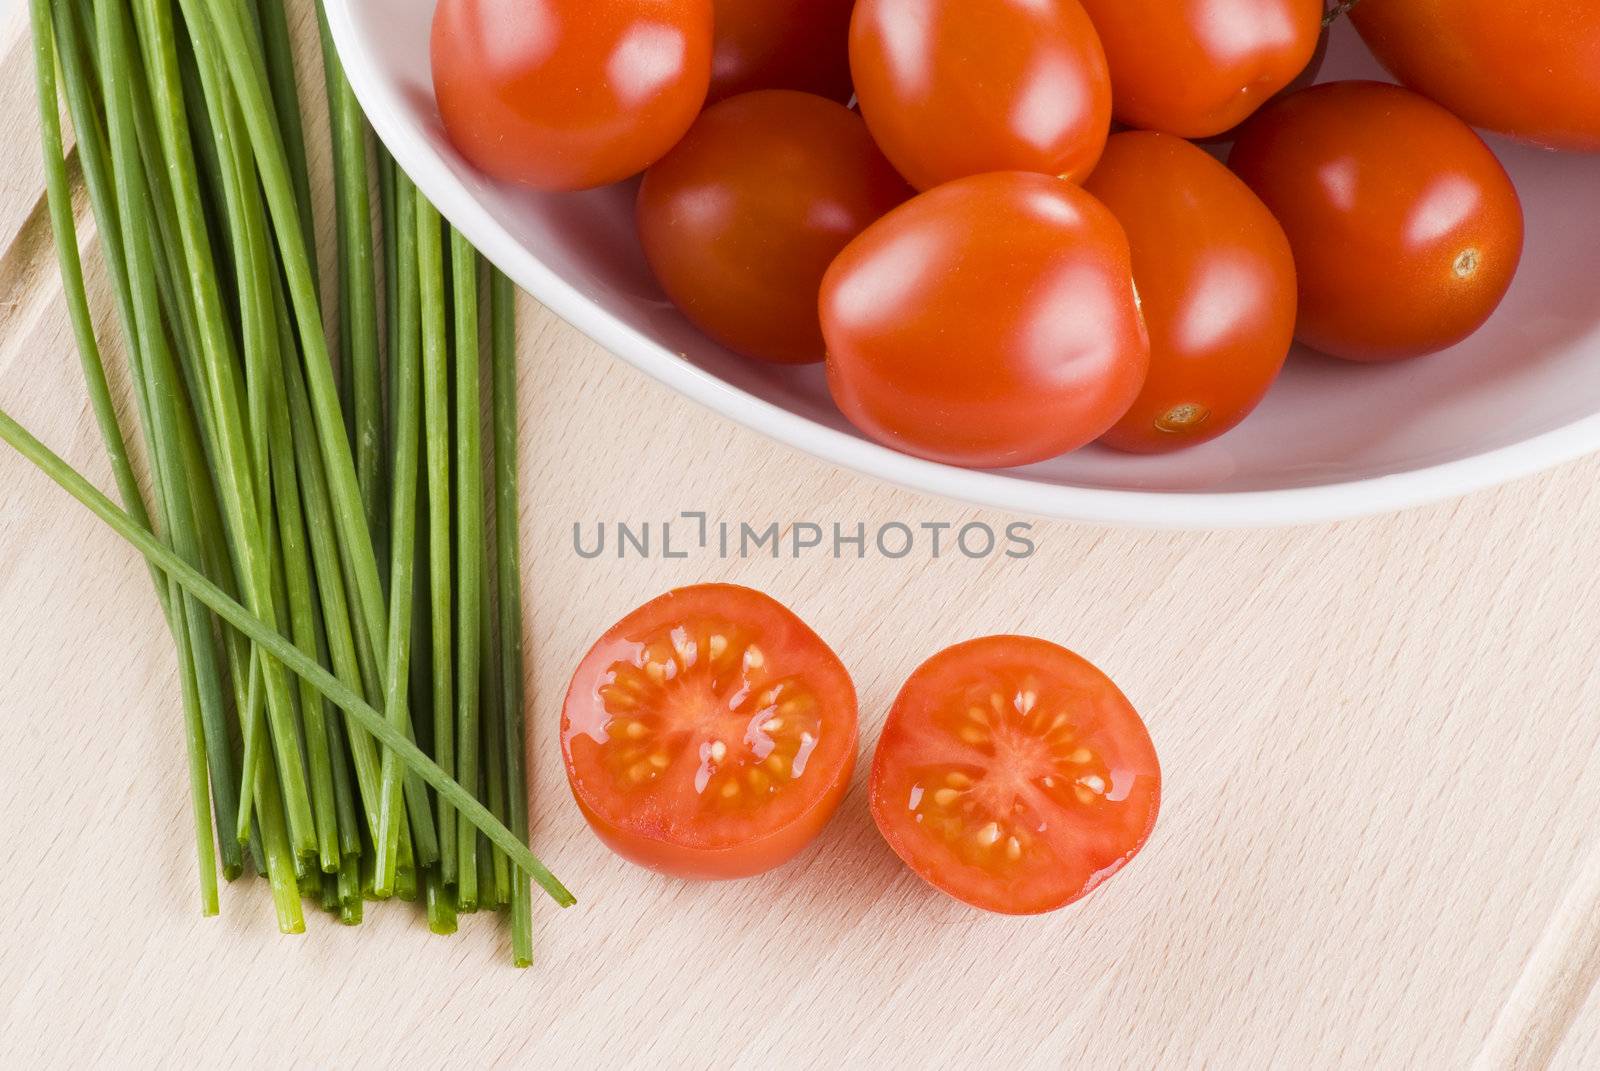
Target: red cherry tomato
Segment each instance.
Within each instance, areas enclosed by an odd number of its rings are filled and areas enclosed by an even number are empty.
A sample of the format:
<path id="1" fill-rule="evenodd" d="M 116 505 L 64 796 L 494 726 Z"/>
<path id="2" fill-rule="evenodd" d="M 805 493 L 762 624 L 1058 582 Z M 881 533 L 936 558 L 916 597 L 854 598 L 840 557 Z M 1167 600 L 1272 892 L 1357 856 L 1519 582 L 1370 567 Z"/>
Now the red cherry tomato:
<path id="1" fill-rule="evenodd" d="M 758 874 L 789 860 L 814 838 L 833 813 L 849 784 L 857 749 L 857 704 L 849 673 L 828 646 L 788 609 L 764 594 L 742 587 L 715 583 L 675 590 L 634 610 L 604 634 L 580 663 L 566 695 L 560 737 L 569 784 L 581 811 L 600 838 L 619 855 L 643 866 L 682 878 L 732 878 Z"/>
<path id="2" fill-rule="evenodd" d="M 1099 438 L 1129 409 L 1146 375 L 1150 351 L 1133 289 L 1128 241 L 1110 211 L 1076 186 L 1046 175 L 1002 172 L 958 180 L 918 196 L 871 226 L 844 250 L 825 276 L 820 299 L 830 388 L 843 413 L 862 431 L 886 445 L 935 461 L 975 467 L 1017 466 L 1057 456 Z"/>
<path id="3" fill-rule="evenodd" d="M 1233 173 L 1206 153 L 1174 135 L 1130 131 L 1112 136 L 1100 164 L 1083 186 L 1113 213 L 1127 232 L 1132 252 L 1133 276 L 1151 343 L 1151 370 L 1136 402 L 1101 442 L 1123 450 L 1145 453 L 1166 452 L 1209 441 L 1234 427 L 1255 408 L 1280 371 L 1293 339 L 1296 308 L 1295 269 L 1287 238 L 1267 208 Z"/>
<path id="4" fill-rule="evenodd" d="M 1005 170 L 1025 170 L 1079 180 L 1093 169 L 1109 131 L 1111 96 L 1104 54 L 1089 18 L 1076 0 L 858 0 L 851 27 L 850 60 L 861 111 L 884 152 L 914 186 L 922 190 L 962 176 Z"/>
<path id="5" fill-rule="evenodd" d="M 544 190 L 574 190 L 609 184 L 638 173 L 669 150 L 689 127 L 703 104 L 710 78 L 712 43 L 712 0 L 439 0 L 432 28 L 432 69 L 438 104 L 446 131 L 464 157 L 491 177 Z"/>
<path id="6" fill-rule="evenodd" d="M 1232 129 L 1292 81 L 1310 64 L 1322 34 L 1323 0 L 1081 0 L 1101 37 L 1109 66 L 1116 119 L 1131 126 L 1176 134 L 1188 138 L 1204 138 Z"/>
<path id="7" fill-rule="evenodd" d="M 1364 0 L 1350 12 L 1356 27 L 1380 61 L 1403 82 L 1446 107 L 1467 122 L 1553 148 L 1600 152 L 1600 5 L 1590 0 Z"/>
<path id="8" fill-rule="evenodd" d="M 1309 346 L 1351 361 L 1399 361 L 1441 350 L 1465 339 L 1486 321 L 1505 296 L 1520 261 L 1524 222 L 1517 193 L 1496 157 L 1470 128 L 1439 106 L 1399 86 L 1373 82 L 1324 83 L 1279 100 L 1244 125 L 1229 162 L 1280 221 L 1293 249 L 1299 284 L 1297 337 Z"/>
<path id="9" fill-rule="evenodd" d="M 1157 819 L 1161 779 L 1157 755 L 1143 722 L 1115 684 L 1088 662 L 1054 643 L 1020 636 L 994 636 L 957 645 L 934 656 L 911 675 L 895 702 L 880 737 L 871 771 L 870 804 L 876 823 L 891 847 L 914 872 L 943 892 L 976 907 L 1007 914 L 1035 914 L 1057 909 L 1087 894 L 1123 867 L 1145 845 Z"/>
<path id="10" fill-rule="evenodd" d="M 788 364 L 821 361 L 825 351 L 818 313 L 818 294 L 824 273 L 838 252 L 866 226 L 912 195 L 910 190 L 875 146 L 861 118 L 835 102 L 809 94 L 772 90 L 741 95 L 708 108 L 679 145 L 648 171 L 638 194 L 637 225 L 646 257 L 667 294 L 694 323 L 719 343 L 747 356 Z"/>
<path id="11" fill-rule="evenodd" d="M 846 103 L 852 95 L 848 56 L 848 32 L 853 0 L 715 0 L 715 38 L 710 102 L 760 89 L 789 89 L 813 93 Z"/>

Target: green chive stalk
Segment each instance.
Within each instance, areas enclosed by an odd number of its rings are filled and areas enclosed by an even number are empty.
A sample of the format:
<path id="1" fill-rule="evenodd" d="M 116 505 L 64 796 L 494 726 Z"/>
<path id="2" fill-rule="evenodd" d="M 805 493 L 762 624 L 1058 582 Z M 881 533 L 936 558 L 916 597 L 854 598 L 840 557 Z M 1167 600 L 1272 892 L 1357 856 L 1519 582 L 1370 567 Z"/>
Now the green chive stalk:
<path id="1" fill-rule="evenodd" d="M 500 711 L 504 724 L 504 757 L 510 826 L 519 842 L 527 844 L 529 833 L 523 681 L 523 637 L 517 403 L 517 372 L 515 346 L 515 289 L 507 277 L 491 267 L 491 343 L 496 513 L 497 583 L 499 629 Z M 510 900 L 513 959 L 517 967 L 529 967 L 533 961 L 530 874 L 519 868 L 514 876 Z"/>
<path id="2" fill-rule="evenodd" d="M 456 637 L 456 779 L 475 796 L 479 791 L 479 694 L 483 522 L 478 275 L 478 254 L 454 227 L 449 230 L 454 303 L 455 399 Z M 479 883 L 477 839 L 465 818 L 461 817 L 458 832 L 457 908 L 466 913 L 477 909 Z"/>

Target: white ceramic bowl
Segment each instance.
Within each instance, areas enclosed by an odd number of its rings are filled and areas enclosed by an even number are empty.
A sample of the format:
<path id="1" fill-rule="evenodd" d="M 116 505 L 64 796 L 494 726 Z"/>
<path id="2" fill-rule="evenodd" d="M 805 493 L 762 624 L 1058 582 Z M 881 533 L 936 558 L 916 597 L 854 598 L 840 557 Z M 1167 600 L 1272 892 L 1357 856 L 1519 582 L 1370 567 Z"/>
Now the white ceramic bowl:
<path id="1" fill-rule="evenodd" d="M 545 196 L 495 184 L 479 176 L 452 151 L 440 127 L 431 87 L 427 46 L 433 0 L 327 0 L 332 30 L 358 96 L 379 136 L 426 195 L 498 266 L 540 301 L 612 352 L 680 392 L 756 430 L 821 458 L 916 489 L 1022 512 L 1093 522 L 1176 528 L 1295 524 L 1394 510 L 1482 488 L 1600 449 L 1600 156 L 1554 155 L 1491 138 L 1522 193 L 1529 235 L 1522 269 L 1504 305 L 1486 327 L 1461 347 L 1421 360 L 1387 367 L 1360 367 L 1297 351 L 1264 404 L 1243 426 L 1211 444 L 1168 458 L 1131 457 L 1094 447 L 1045 463 L 1003 472 L 971 472 L 907 457 L 864 439 L 841 417 L 829 398 L 820 368 L 782 369 L 742 360 L 702 337 L 667 304 L 643 262 L 632 227 L 632 185 L 584 194 Z M 1339 27 L 1322 77 L 1382 77 L 1352 31 Z"/>

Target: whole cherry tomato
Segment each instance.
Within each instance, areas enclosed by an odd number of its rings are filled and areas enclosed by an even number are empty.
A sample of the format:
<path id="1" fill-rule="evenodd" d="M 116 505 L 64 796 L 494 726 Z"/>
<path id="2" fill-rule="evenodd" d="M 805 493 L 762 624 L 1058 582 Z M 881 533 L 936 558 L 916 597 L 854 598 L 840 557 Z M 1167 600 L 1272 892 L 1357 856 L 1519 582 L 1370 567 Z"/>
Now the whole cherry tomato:
<path id="1" fill-rule="evenodd" d="M 1280 99 L 1244 125 L 1229 163 L 1281 222 L 1293 250 L 1299 285 L 1297 337 L 1311 347 L 1345 359 L 1368 362 L 1404 360 L 1446 348 L 1474 333 L 1501 303 L 1519 264 L 1523 240 L 1523 218 L 1517 192 L 1496 157 L 1471 129 L 1437 104 L 1396 85 L 1360 81 L 1321 84 Z"/>
<path id="2" fill-rule="evenodd" d="M 712 47 L 712 0 L 439 0 L 432 28 L 432 71 L 440 113 L 451 140 L 466 159 L 492 177 L 542 190 L 574 190 L 609 184 L 638 173 L 668 151 L 689 127 L 703 104 L 710 78 Z"/>
<path id="3" fill-rule="evenodd" d="M 1364 0 L 1350 11 L 1356 27 L 1380 61 L 1405 84 L 1431 98 L 1470 123 L 1560 150 L 1600 151 L 1600 5 L 1591 0 Z"/>
<path id="4" fill-rule="evenodd" d="M 869 227 L 842 252 L 825 277 L 820 298 L 830 388 L 843 413 L 862 431 L 884 444 L 924 458 L 971 467 L 1015 466 L 1043 460 L 1083 446 L 1102 435 L 1128 410 L 1144 381 L 1150 354 L 1132 280 L 1128 241 L 1112 214 L 1094 198 L 1062 179 L 1025 172 L 999 172 L 957 180 L 920 195 Z"/>
<path id="5" fill-rule="evenodd" d="M 852 94 L 848 55 L 848 36 L 853 0 L 714 0 L 715 32 L 710 102 L 760 89 L 789 89 L 813 93 L 844 103 Z"/>
<path id="6" fill-rule="evenodd" d="M 1323 0 L 1081 0 L 1101 37 L 1109 66 L 1116 118 L 1127 125 L 1194 138 L 1208 137 L 1235 127 L 1293 80 L 1309 65 L 1322 35 Z"/>
<path id="7" fill-rule="evenodd" d="M 759 591 L 712 583 L 669 592 L 629 613 L 597 640 L 574 673 L 561 718 L 561 743 L 569 784 L 580 809 L 599 837 L 623 858 L 661 872 L 684 878 L 733 878 L 754 875 L 785 862 L 807 845 L 833 815 L 849 784 L 857 752 L 857 697 L 849 674 L 834 652 L 790 610 Z"/>
<path id="8" fill-rule="evenodd" d="M 1136 402 L 1101 442 L 1134 453 L 1166 452 L 1206 442 L 1233 428 L 1255 408 L 1279 373 L 1293 340 L 1296 310 L 1296 279 L 1292 252 L 1281 227 L 1262 202 L 1221 163 L 1181 138 L 1153 131 L 1114 134 L 1095 172 L 1083 185 L 1121 221 L 1131 244 L 1134 280 L 1151 343 L 1150 372 Z"/>
<path id="9" fill-rule="evenodd" d="M 858 0 L 851 27 L 850 62 L 861 111 L 883 151 L 915 187 L 923 190 L 966 175 L 1008 170 L 1034 171 L 1078 181 L 1093 169 L 1109 131 L 1111 95 L 1104 54 L 1092 24 L 1077 0 Z"/>
<path id="10" fill-rule="evenodd" d="M 637 197 L 637 224 L 646 258 L 668 295 L 701 330 L 725 346 L 747 356 L 786 364 L 822 361 L 824 346 L 818 312 L 818 292 L 828 265 L 854 236 L 913 193 L 873 143 L 862 119 L 842 105 L 811 94 L 770 89 L 738 96 L 708 108 L 677 147 L 647 172 Z"/>
<path id="11" fill-rule="evenodd" d="M 1083 897 L 1125 866 L 1147 842 L 1157 818 L 1162 784 L 1158 758 L 1145 725 L 1117 686 L 1089 662 L 1052 642 L 1023 636 L 994 636 L 958 644 L 934 656 L 912 674 L 891 708 L 877 747 L 871 772 L 870 802 L 874 820 L 890 846 L 914 872 L 940 890 L 972 906 L 1007 914 L 1036 914 L 1056 909 Z"/>

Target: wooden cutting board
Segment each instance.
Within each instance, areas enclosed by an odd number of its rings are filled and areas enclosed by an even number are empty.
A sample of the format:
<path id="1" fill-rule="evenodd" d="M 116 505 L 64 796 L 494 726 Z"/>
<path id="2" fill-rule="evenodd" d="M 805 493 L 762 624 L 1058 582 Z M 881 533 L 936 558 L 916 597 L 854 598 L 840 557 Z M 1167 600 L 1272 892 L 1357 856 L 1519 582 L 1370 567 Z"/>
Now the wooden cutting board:
<path id="1" fill-rule="evenodd" d="M 221 919 L 198 917 L 173 655 L 140 561 L 45 479 L 0 447 L 0 987 L 0 1066 L 194 1064 L 236 1060 L 271 1066 L 795 1067 L 1327 1067 L 1600 1066 L 1600 1005 L 1590 1000 L 1600 924 L 1600 642 L 1600 463 L 1589 461 L 1466 500 L 1387 519 L 1270 533 L 1151 534 L 1036 522 L 1034 557 L 863 559 L 579 557 L 573 525 L 662 522 L 693 510 L 736 523 L 1009 523 L 1020 519 L 903 492 L 798 455 L 695 407 L 621 364 L 527 299 L 522 308 L 524 487 L 535 848 L 580 896 L 576 909 L 536 908 L 538 965 L 514 972 L 498 919 L 468 917 L 456 939 L 433 938 L 408 906 L 376 906 L 356 931 L 314 914 L 306 937 L 278 936 L 263 882 L 225 890 Z M 672 586 L 713 579 L 753 584 L 790 604 L 844 655 L 860 687 L 866 750 L 903 676 L 940 645 L 992 631 L 1027 631 L 1064 641 L 1112 673 L 1149 719 L 1168 786 L 1157 835 L 1130 869 L 1077 907 L 1030 921 L 985 916 L 946 900 L 910 875 L 877 837 L 857 781 L 822 840 L 778 873 L 736 884 L 681 884 L 619 862 L 589 833 L 563 785 L 556 738 L 559 699 L 576 658 L 599 631 L 633 605 Z M 0 12 L 0 403 L 107 488 L 111 482 L 84 399 L 48 246 L 25 31 L 18 4 Z M 92 294 L 117 359 L 106 284 L 92 257 Z M 293 2 L 301 43 L 313 49 L 307 2 Z M 313 137 L 322 138 L 321 100 L 307 98 Z"/>

